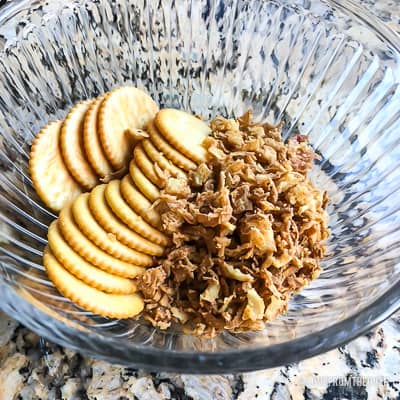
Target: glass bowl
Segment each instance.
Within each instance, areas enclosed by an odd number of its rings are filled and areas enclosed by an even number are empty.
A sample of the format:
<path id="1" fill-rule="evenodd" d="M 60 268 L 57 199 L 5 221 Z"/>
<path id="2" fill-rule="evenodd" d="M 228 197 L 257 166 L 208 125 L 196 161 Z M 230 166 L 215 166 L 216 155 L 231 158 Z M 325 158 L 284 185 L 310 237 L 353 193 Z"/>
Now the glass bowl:
<path id="1" fill-rule="evenodd" d="M 273 367 L 304 359 L 343 344 L 385 319 L 399 307 L 400 175 L 400 86 L 399 37 L 351 0 L 300 2 L 226 0 L 166 1 L 144 0 L 78 1 L 60 2 L 13 1 L 2 10 L 0 17 L 0 153 L 1 157 L 0 228 L 0 307 L 11 316 L 49 340 L 111 362 L 148 369 L 192 373 L 227 373 Z M 328 191 L 331 235 L 321 277 L 292 299 L 287 314 L 268 324 L 264 331 L 239 334 L 224 333 L 209 341 L 171 331 L 158 331 L 141 321 L 105 319 L 84 311 L 60 296 L 46 276 L 41 261 L 48 225 L 56 216 L 44 207 L 33 190 L 27 167 L 30 143 L 36 132 L 49 121 L 62 118 L 73 103 L 125 84 L 132 84 L 149 92 L 161 106 L 178 107 L 209 117 L 219 114 L 236 117 L 251 107 L 257 120 L 274 123 L 283 119 L 285 137 L 299 133 L 305 135 L 321 158 L 314 166 L 312 178 L 318 186 Z"/>

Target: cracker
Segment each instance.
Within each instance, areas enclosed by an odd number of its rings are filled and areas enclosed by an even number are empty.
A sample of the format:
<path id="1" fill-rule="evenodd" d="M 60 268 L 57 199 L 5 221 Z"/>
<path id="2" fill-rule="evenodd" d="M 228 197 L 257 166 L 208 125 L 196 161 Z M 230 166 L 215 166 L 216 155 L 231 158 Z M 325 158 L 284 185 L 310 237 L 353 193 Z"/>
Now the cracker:
<path id="1" fill-rule="evenodd" d="M 120 186 L 120 190 L 123 197 L 130 207 L 145 220 L 150 224 L 156 228 L 160 229 L 162 225 L 161 220 L 160 214 L 152 207 L 152 203 L 137 189 L 129 174 L 127 174 L 121 181 Z"/>
<path id="2" fill-rule="evenodd" d="M 159 165 L 162 169 L 167 170 L 172 176 L 177 177 L 181 177 L 186 178 L 187 174 L 180 168 L 175 165 L 162 154 L 152 143 L 149 139 L 144 139 L 141 144 L 148 157 L 155 163 Z"/>
<path id="3" fill-rule="evenodd" d="M 169 243 L 169 238 L 163 233 L 154 228 L 135 212 L 125 201 L 121 195 L 120 190 L 120 181 L 115 180 L 106 185 L 105 195 L 107 203 L 113 211 L 122 221 L 139 234 L 151 241 L 166 247 Z"/>
<path id="4" fill-rule="evenodd" d="M 180 152 L 171 146 L 162 136 L 158 131 L 153 121 L 150 121 L 147 126 L 147 131 L 149 135 L 151 141 L 158 150 L 162 153 L 174 164 L 187 171 L 194 170 L 197 168 L 197 164 L 185 156 Z"/>
<path id="5" fill-rule="evenodd" d="M 129 167 L 129 172 L 132 179 L 135 184 L 142 193 L 152 202 L 156 201 L 160 196 L 160 192 L 158 188 L 149 180 L 138 166 L 134 160 L 131 160 Z"/>
<path id="6" fill-rule="evenodd" d="M 62 126 L 60 140 L 61 150 L 64 161 L 70 173 L 81 186 L 87 190 L 89 190 L 98 183 L 98 178 L 87 159 L 84 151 L 83 140 L 83 123 L 85 114 L 89 107 L 92 101 L 88 100 L 79 103 L 72 108 L 66 117 Z"/>
<path id="7" fill-rule="evenodd" d="M 118 259 L 110 255 L 102 250 L 90 241 L 80 230 L 73 219 L 71 207 L 70 204 L 62 209 L 59 216 L 58 225 L 62 235 L 68 243 L 78 254 L 89 262 L 97 266 L 101 269 L 112 274 L 127 278 L 132 278 L 144 272 L 144 268 L 139 266 L 128 263 Z"/>
<path id="8" fill-rule="evenodd" d="M 43 260 L 44 266 L 50 279 L 59 292 L 74 303 L 86 310 L 105 317 L 114 318 L 130 318 L 139 314 L 144 309 L 144 303 L 141 295 L 137 293 L 131 294 L 114 294 L 106 293 L 90 286 L 77 278 L 66 270 L 57 260 L 57 259 L 47 247 L 44 252 Z"/>
<path id="9" fill-rule="evenodd" d="M 148 157 L 144 151 L 140 142 L 135 146 L 134 153 L 134 159 L 136 164 L 146 177 L 155 185 L 159 188 L 164 188 L 166 181 L 166 177 L 160 177 L 157 173 L 155 169 L 155 165 Z"/>
<path id="10" fill-rule="evenodd" d="M 89 198 L 89 206 L 94 217 L 103 228 L 108 232 L 114 234 L 119 241 L 134 249 L 135 249 L 144 253 L 156 256 L 161 256 L 164 251 L 164 247 L 161 246 L 150 241 L 139 235 L 118 219 L 107 204 L 105 198 L 104 192 L 105 192 L 106 185 L 99 185 L 91 191 Z"/>
<path id="11" fill-rule="evenodd" d="M 81 193 L 82 189 L 69 172 L 64 163 L 59 146 L 59 141 L 61 130 L 62 121 L 57 121 L 49 124 L 40 131 L 34 140 L 31 147 L 29 163 L 29 169 L 34 188 L 41 199 L 46 205 L 53 210 L 58 212 L 64 205 L 68 203 Z"/>
<path id="12" fill-rule="evenodd" d="M 84 193 L 77 197 L 72 204 L 72 213 L 75 221 L 85 236 L 102 249 L 113 256 L 121 260 L 138 265 L 148 266 L 153 264 L 153 258 L 146 254 L 137 251 L 126 246 L 116 239 L 115 235 L 106 232 L 93 216 L 89 207 L 89 193 Z"/>
<path id="13" fill-rule="evenodd" d="M 114 172 L 104 153 L 100 140 L 98 132 L 98 112 L 104 96 L 101 96 L 91 103 L 84 117 L 83 130 L 83 141 L 85 153 L 90 164 L 97 175 L 102 178 L 109 176 Z"/>
<path id="14" fill-rule="evenodd" d="M 137 285 L 133 280 L 121 277 L 108 273 L 89 263 L 72 249 L 62 236 L 58 227 L 58 221 L 53 221 L 48 230 L 48 244 L 53 254 L 66 270 L 88 285 L 100 290 L 108 293 L 125 294 L 135 293 L 137 290 Z"/>
<path id="15" fill-rule="evenodd" d="M 189 158 L 198 163 L 206 162 L 207 152 L 202 143 L 207 136 L 211 133 L 211 130 L 207 124 L 200 119 L 184 111 L 175 109 L 161 109 L 156 115 L 154 122 L 161 135 L 173 146 Z"/>
<path id="16" fill-rule="evenodd" d="M 141 131 L 145 126 L 152 119 L 158 110 L 156 103 L 145 92 L 133 87 L 121 87 L 107 94 L 100 106 L 98 117 L 98 128 L 102 146 L 108 159 L 113 167 L 118 170 L 126 166 L 132 154 L 134 144 L 139 140 L 148 135 Z"/>

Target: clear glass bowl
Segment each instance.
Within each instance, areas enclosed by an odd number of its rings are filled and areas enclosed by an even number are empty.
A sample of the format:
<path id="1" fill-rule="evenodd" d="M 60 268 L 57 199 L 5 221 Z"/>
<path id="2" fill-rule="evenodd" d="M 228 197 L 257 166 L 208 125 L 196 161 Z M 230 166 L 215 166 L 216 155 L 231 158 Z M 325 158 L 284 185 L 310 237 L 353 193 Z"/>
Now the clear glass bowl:
<path id="1" fill-rule="evenodd" d="M 123 364 L 147 369 L 193 373 L 226 373 L 272 367 L 303 359 L 341 345 L 385 319 L 399 307 L 400 175 L 400 59 L 400 40 L 393 32 L 353 2 L 344 0 L 303 2 L 220 0 L 173 1 L 145 0 L 78 1 L 59 2 L 14 1 L 2 10 L 0 17 L 0 152 L 1 159 L 0 226 L 0 307 L 23 324 L 50 340 L 96 357 Z M 318 186 L 327 190 L 331 199 L 329 207 L 331 234 L 328 244 L 330 254 L 323 262 L 324 273 L 291 301 L 288 313 L 267 325 L 264 331 L 242 334 L 225 333 L 212 340 L 204 340 L 170 331 L 158 331 L 140 321 L 104 319 L 80 309 L 58 294 L 44 272 L 41 260 L 48 225 L 55 216 L 44 207 L 33 190 L 27 167 L 29 147 L 35 133 L 50 120 L 63 118 L 71 104 L 124 84 L 132 84 L 145 89 L 163 106 L 184 108 L 206 116 L 239 114 L 252 107 L 258 120 L 283 121 L 285 138 L 296 133 L 306 134 L 320 158 L 311 175 Z"/>

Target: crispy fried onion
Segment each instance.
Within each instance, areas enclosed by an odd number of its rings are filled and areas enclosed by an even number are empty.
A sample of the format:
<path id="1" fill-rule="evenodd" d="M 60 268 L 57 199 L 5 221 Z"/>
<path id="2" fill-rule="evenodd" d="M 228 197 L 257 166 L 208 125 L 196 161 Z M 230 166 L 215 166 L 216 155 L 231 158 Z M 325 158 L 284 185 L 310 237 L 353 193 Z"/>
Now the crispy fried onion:
<path id="1" fill-rule="evenodd" d="M 162 215 L 163 229 L 172 236 L 173 245 L 155 268 L 148 269 L 139 281 L 146 303 L 144 317 L 156 327 L 164 329 L 175 323 L 183 325 L 183 331 L 211 338 L 225 329 L 239 332 L 263 328 L 266 323 L 286 311 L 290 297 L 318 276 L 320 271 L 319 262 L 326 250 L 323 241 L 328 237 L 326 205 L 327 193 L 315 188 L 307 176 L 315 156 L 305 137 L 299 135 L 284 143 L 281 138 L 281 126 L 253 124 L 251 112 L 236 120 L 217 117 L 211 122 L 212 134 L 204 141 L 210 158 L 186 179 L 170 177 L 162 192 L 157 207 Z"/>

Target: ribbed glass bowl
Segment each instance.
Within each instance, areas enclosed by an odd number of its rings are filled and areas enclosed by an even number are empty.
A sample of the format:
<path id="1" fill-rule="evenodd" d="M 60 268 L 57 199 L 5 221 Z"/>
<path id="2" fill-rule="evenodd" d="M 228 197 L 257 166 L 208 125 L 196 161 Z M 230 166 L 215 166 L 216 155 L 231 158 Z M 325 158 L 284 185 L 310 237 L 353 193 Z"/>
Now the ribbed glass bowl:
<path id="1" fill-rule="evenodd" d="M 94 356 L 126 365 L 156 370 L 196 373 L 224 373 L 252 370 L 285 364 L 323 352 L 348 341 L 386 318 L 399 307 L 400 175 L 400 40 L 395 34 L 351 1 L 314 1 L 310 2 L 182 0 L 169 1 L 138 0 L 82 1 L 14 1 L 2 10 L 0 17 L 0 186 L 0 307 L 23 324 L 52 341 Z M 275 122 L 284 120 L 284 137 L 299 133 L 307 136 L 320 158 L 311 175 L 317 186 L 328 191 L 331 235 L 321 277 L 292 299 L 287 314 L 268 324 L 264 331 L 241 334 L 225 333 L 210 341 L 174 332 L 158 331 L 141 321 L 105 319 L 82 310 L 60 295 L 46 276 L 41 260 L 48 225 L 56 216 L 45 208 L 33 190 L 27 167 L 30 144 L 36 132 L 49 121 L 64 117 L 69 107 L 76 102 L 124 84 L 132 84 L 147 90 L 161 106 L 178 107 L 209 117 L 219 114 L 226 116 L 239 115 L 251 107 L 257 120 Z"/>

